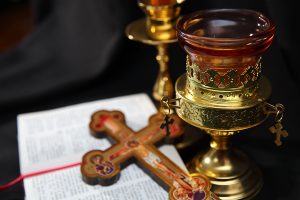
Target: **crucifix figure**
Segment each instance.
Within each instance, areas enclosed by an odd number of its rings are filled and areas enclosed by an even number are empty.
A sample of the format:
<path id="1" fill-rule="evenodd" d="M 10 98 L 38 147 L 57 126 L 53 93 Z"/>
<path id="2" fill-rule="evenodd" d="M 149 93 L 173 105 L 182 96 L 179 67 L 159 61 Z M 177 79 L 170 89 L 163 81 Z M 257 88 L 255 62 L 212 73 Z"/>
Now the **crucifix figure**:
<path id="1" fill-rule="evenodd" d="M 276 123 L 275 126 L 270 127 L 269 129 L 271 133 L 276 134 L 276 137 L 275 142 L 277 146 L 281 146 L 282 144 L 281 140 L 281 136 L 285 138 L 286 137 L 288 136 L 288 132 L 285 130 L 283 130 L 283 127 L 281 123 Z"/>
<path id="2" fill-rule="evenodd" d="M 94 137 L 100 137 L 102 132 L 107 134 L 117 142 L 105 151 L 97 150 L 90 151 L 83 156 L 83 161 L 81 167 L 81 171 L 84 181 L 89 184 L 96 185 L 94 184 L 108 185 L 117 181 L 120 171 L 120 164 L 126 162 L 129 158 L 133 157 L 139 161 L 150 173 L 156 175 L 166 185 L 170 187 L 169 196 L 170 200 L 193 200 L 218 199 L 210 190 L 210 182 L 203 176 L 198 174 L 193 176 L 184 171 L 158 150 L 153 144 L 166 137 L 167 131 L 160 128 L 164 118 L 163 114 L 159 113 L 154 115 L 150 118 L 148 126 L 137 132 L 135 132 L 125 125 L 125 119 L 123 114 L 118 111 L 99 111 L 93 114 L 90 124 L 90 128 Z M 171 138 L 177 137 L 181 135 L 183 131 L 181 121 L 175 114 L 172 118 L 174 120 L 172 124 L 167 123 Z"/>

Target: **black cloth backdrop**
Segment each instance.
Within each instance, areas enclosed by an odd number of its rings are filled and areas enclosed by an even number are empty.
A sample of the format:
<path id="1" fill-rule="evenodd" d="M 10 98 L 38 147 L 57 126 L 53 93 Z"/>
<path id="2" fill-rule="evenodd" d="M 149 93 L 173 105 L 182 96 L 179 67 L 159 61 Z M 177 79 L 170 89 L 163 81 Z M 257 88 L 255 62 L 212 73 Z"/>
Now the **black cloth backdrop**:
<path id="1" fill-rule="evenodd" d="M 19 161 L 18 155 L 16 114 L 21 113 L 42 110 L 93 100 L 141 92 L 145 92 L 150 95 L 158 69 L 154 58 L 156 52 L 155 48 L 128 40 L 124 34 L 124 30 L 127 24 L 136 19 L 144 16 L 138 7 L 136 1 L 112 0 L 107 1 L 101 0 L 32 0 L 32 6 L 36 23 L 35 30 L 18 47 L 0 55 L 0 184 L 6 183 L 19 175 Z M 282 102 L 286 107 L 284 123 L 290 135 L 284 142 L 283 147 L 277 148 L 273 142 L 274 138 L 268 131 L 268 127 L 274 123 L 271 119 L 258 127 L 246 131 L 234 137 L 234 145 L 246 152 L 257 164 L 262 170 L 265 182 L 262 190 L 256 199 L 299 199 L 300 181 L 300 156 L 299 137 L 297 130 L 300 110 L 298 105 L 300 68 L 296 65 L 296 59 L 299 53 L 295 51 L 297 31 L 296 27 L 299 16 L 294 2 L 290 1 L 270 0 L 215 0 L 205 1 L 187 0 L 183 8 L 183 15 L 200 9 L 217 8 L 242 8 L 258 10 L 270 16 L 277 25 L 277 31 L 276 38 L 270 49 L 263 57 L 263 72 L 271 81 L 273 87 L 271 103 Z M 171 67 L 171 73 L 174 81 L 185 69 L 185 52 L 177 45 L 170 45 Z M 0 192 L 0 199 L 24 199 L 23 185 L 21 183 L 5 191 Z M 198 151 L 207 148 L 209 138 L 205 135 L 204 140 L 186 150 L 180 152 L 186 162 L 191 157 Z"/>

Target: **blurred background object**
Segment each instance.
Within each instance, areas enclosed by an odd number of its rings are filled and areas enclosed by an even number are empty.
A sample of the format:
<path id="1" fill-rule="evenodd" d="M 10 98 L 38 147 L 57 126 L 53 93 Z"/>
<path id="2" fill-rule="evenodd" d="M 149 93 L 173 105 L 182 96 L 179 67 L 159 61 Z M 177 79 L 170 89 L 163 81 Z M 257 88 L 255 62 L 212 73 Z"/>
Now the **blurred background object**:
<path id="1" fill-rule="evenodd" d="M 31 10 L 30 3 L 28 0 L 2 0 L 0 3 L 0 54 L 3 52 L 16 47 L 20 42 L 25 37 L 32 32 L 33 26 L 33 18 Z"/>

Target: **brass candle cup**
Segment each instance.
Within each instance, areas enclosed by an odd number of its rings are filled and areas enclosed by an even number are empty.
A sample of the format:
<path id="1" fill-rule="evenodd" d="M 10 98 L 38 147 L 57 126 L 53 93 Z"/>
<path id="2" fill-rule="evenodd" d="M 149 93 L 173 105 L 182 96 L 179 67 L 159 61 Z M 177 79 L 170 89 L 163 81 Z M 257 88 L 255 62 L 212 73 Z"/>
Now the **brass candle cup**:
<path id="1" fill-rule="evenodd" d="M 259 125 L 272 113 L 279 113 L 279 106 L 272 106 L 266 102 L 271 93 L 271 86 L 267 78 L 261 74 L 261 57 L 271 44 L 275 31 L 275 24 L 262 14 L 256 11 L 236 9 L 219 9 L 215 10 L 206 10 L 193 13 L 180 19 L 177 25 L 178 41 L 187 54 L 186 73 L 177 79 L 175 90 L 178 101 L 176 111 L 179 117 L 188 123 L 203 130 L 212 137 L 209 150 L 198 155 L 189 163 L 188 167 L 191 172 L 200 172 L 210 178 L 212 185 L 212 190 L 222 199 L 242 199 L 254 197 L 260 190 L 263 184 L 261 172 L 254 163 L 250 161 L 244 153 L 231 147 L 229 138 L 240 131 Z M 268 111 L 271 106 L 275 111 Z"/>
<path id="2" fill-rule="evenodd" d="M 143 11 L 146 15 L 146 31 L 150 38 L 157 40 L 168 40 L 176 38 L 176 23 L 181 11 L 181 4 L 185 1 L 183 0 L 138 0 L 138 4 Z"/>

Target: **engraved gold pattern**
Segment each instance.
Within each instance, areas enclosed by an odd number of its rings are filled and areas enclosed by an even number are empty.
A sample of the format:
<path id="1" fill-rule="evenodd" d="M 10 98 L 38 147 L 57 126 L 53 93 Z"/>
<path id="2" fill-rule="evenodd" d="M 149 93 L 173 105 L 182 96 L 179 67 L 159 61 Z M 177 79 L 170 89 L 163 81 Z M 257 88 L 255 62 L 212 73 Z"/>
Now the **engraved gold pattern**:
<path id="1" fill-rule="evenodd" d="M 267 116 L 264 112 L 264 108 L 265 104 L 263 102 L 257 106 L 251 108 L 238 110 L 229 110 L 215 109 L 203 107 L 185 100 L 182 97 L 180 104 L 180 109 L 177 109 L 177 114 L 182 118 L 187 121 L 191 122 L 198 127 L 206 129 L 221 130 L 241 130 L 258 124 L 265 120 Z M 229 134 L 227 132 L 225 135 Z"/>
<path id="2" fill-rule="evenodd" d="M 205 86 L 214 88 L 225 89 L 235 88 L 248 87 L 256 84 L 259 79 L 261 72 L 261 58 L 258 59 L 255 65 L 250 65 L 242 68 L 246 69 L 241 73 L 236 70 L 237 67 L 225 67 L 229 69 L 229 70 L 223 74 L 220 73 L 213 68 L 219 68 L 216 66 L 211 66 L 211 68 L 204 68 L 191 61 L 188 55 L 186 65 L 187 74 L 188 78 L 193 80 Z"/>
<path id="3" fill-rule="evenodd" d="M 259 88 L 259 84 L 256 84 L 251 87 L 244 88 L 241 90 L 221 90 L 223 91 L 217 90 L 212 90 L 208 88 L 204 87 L 200 84 L 199 83 L 189 79 L 187 79 L 186 86 L 188 92 L 194 96 L 200 97 L 209 100 L 215 101 L 219 100 L 236 101 L 240 101 L 247 100 L 255 98 L 256 95 L 257 97 L 257 91 Z"/>

